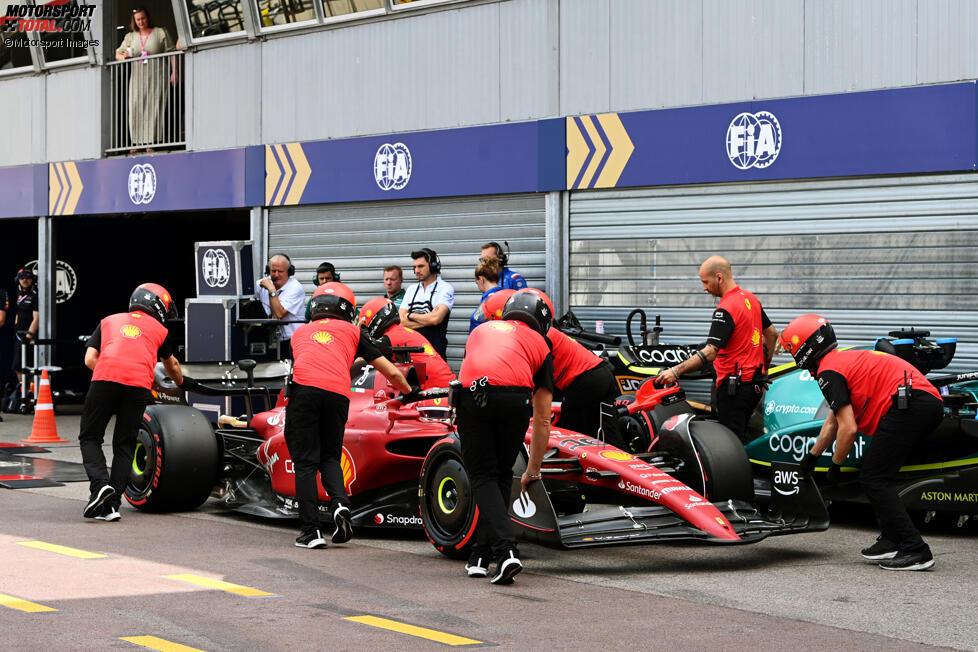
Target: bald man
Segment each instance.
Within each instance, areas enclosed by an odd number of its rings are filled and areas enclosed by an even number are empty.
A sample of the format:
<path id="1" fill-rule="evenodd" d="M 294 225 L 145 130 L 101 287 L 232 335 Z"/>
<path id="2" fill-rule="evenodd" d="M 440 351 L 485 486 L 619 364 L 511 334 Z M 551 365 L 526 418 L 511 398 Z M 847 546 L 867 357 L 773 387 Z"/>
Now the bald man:
<path id="1" fill-rule="evenodd" d="M 762 382 L 774 352 L 778 334 L 755 295 L 737 286 L 732 274 L 730 263 L 720 256 L 711 256 L 700 266 L 699 275 L 704 291 L 721 300 L 714 310 L 710 332 L 705 346 L 693 356 L 672 367 L 661 372 L 654 382 L 658 385 L 670 385 L 677 382 L 682 373 L 697 370 L 712 361 L 716 377 L 716 396 L 715 411 L 720 422 L 734 432 L 743 443 L 748 443 L 747 426 L 751 415 L 760 400 L 764 386 Z"/>
<path id="2" fill-rule="evenodd" d="M 279 328 L 279 358 L 284 359 L 292 359 L 291 338 L 303 319 L 305 302 L 305 294 L 300 282 L 293 277 L 294 269 L 288 256 L 284 254 L 275 254 L 269 259 L 265 277 L 259 280 L 255 294 L 270 318 L 286 321 Z"/>

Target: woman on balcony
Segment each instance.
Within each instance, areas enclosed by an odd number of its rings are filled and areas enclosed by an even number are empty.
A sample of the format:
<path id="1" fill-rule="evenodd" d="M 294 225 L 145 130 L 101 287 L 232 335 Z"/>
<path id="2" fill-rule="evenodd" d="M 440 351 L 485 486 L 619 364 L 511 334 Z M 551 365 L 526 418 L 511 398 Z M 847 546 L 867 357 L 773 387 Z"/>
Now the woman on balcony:
<path id="1" fill-rule="evenodd" d="M 128 122 L 132 145 L 131 154 L 135 154 L 142 145 L 148 153 L 154 151 L 150 145 L 165 142 L 164 121 L 168 92 L 166 79 L 164 58 L 147 58 L 151 56 L 174 50 L 173 43 L 165 29 L 153 26 L 149 13 L 143 8 L 135 8 L 133 12 L 129 32 L 116 52 L 116 61 L 132 59 L 128 97 Z M 170 58 L 170 85 L 178 82 L 174 56 Z"/>

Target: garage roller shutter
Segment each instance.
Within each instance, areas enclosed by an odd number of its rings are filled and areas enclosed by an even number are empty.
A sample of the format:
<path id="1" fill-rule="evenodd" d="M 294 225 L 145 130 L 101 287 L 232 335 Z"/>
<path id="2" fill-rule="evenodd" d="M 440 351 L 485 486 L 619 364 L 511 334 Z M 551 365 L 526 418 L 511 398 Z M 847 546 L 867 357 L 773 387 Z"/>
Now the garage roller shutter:
<path id="1" fill-rule="evenodd" d="M 290 255 L 308 295 L 312 293 L 314 270 L 323 261 L 331 261 L 355 293 L 361 306 L 369 299 L 383 294 L 383 267 L 392 263 L 401 266 L 405 273 L 405 286 L 414 282 L 410 252 L 425 246 L 435 249 L 442 263 L 442 276 L 455 286 L 456 297 L 449 327 L 449 364 L 457 371 L 468 332 L 468 320 L 480 297 L 473 275 L 483 242 L 508 240 L 511 248 L 510 267 L 526 276 L 531 286 L 543 287 L 545 268 L 545 208 L 543 195 L 521 195 L 320 205 L 272 209 L 269 214 L 268 245 L 270 253 L 281 251 Z"/>
<path id="2" fill-rule="evenodd" d="M 570 305 L 587 326 L 603 318 L 610 333 L 623 334 L 625 316 L 636 306 L 663 317 L 664 341 L 695 342 L 705 340 L 714 299 L 702 292 L 698 278 L 699 263 L 714 253 L 730 259 L 736 281 L 756 294 L 779 330 L 797 315 L 814 311 L 831 319 L 842 344 L 865 344 L 888 331 L 911 326 L 931 331 L 932 337 L 957 337 L 960 345 L 948 371 L 978 368 L 978 179 L 974 174 L 867 179 L 693 186 L 573 193 L 570 204 Z"/>

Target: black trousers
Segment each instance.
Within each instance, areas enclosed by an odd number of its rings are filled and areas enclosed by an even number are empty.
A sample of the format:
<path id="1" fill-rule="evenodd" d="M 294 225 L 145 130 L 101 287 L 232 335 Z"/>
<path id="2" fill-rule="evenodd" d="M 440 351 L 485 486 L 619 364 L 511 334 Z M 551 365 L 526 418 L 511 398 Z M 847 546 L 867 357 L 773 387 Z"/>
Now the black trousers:
<path id="1" fill-rule="evenodd" d="M 724 379 L 716 389 L 716 408 L 718 421 L 732 431 L 743 444 L 748 444 L 751 438 L 747 432 L 750 419 L 753 412 L 760 400 L 764 389 L 762 384 L 754 381 L 741 381 L 735 395 L 731 396 L 728 393 L 728 380 Z"/>
<path id="2" fill-rule="evenodd" d="M 532 411 L 529 390 L 525 393 L 489 393 L 487 403 L 483 408 L 476 405 L 469 390 L 462 390 L 457 409 L 456 418 L 463 459 L 479 511 L 479 517 L 473 554 L 498 558 L 511 549 L 516 550 L 515 533 L 508 513 L 514 462 L 523 444 Z"/>
<path id="3" fill-rule="evenodd" d="M 143 414 L 152 397 L 151 392 L 145 388 L 129 386 L 109 381 L 93 381 L 87 393 L 80 424 L 79 441 L 84 467 L 90 480 L 90 491 L 95 492 L 108 482 L 119 495 L 113 501 L 118 504 L 128 482 L 133 459 L 138 430 Z M 113 450 L 111 474 L 107 471 L 105 457 L 102 450 L 106 426 L 114 414 L 116 419 L 112 442 Z"/>
<path id="4" fill-rule="evenodd" d="M 610 444 L 619 448 L 624 447 L 624 442 L 618 431 L 617 418 L 612 414 L 601 420 L 601 403 L 613 406 L 619 394 L 617 383 L 610 365 L 605 361 L 597 366 L 579 375 L 564 389 L 559 422 L 559 427 L 573 430 L 592 437 L 597 437 L 599 428 L 603 425 L 605 441 Z"/>
<path id="5" fill-rule="evenodd" d="M 915 446 L 937 428 L 943 417 L 943 402 L 922 390 L 912 390 L 907 410 L 899 410 L 895 405 L 883 416 L 863 456 L 859 478 L 862 487 L 874 511 L 883 537 L 896 544 L 901 552 L 919 551 L 929 548 L 912 522 L 897 492 L 895 481 L 899 469 L 904 465 Z"/>
<path id="6" fill-rule="evenodd" d="M 303 529 L 320 528 L 318 483 L 316 475 L 318 471 L 334 512 L 337 507 L 351 504 L 346 491 L 341 463 L 343 438 L 349 410 L 349 400 L 344 396 L 317 388 L 293 383 L 291 387 L 284 433 L 285 440 L 293 461 L 299 513 Z"/>

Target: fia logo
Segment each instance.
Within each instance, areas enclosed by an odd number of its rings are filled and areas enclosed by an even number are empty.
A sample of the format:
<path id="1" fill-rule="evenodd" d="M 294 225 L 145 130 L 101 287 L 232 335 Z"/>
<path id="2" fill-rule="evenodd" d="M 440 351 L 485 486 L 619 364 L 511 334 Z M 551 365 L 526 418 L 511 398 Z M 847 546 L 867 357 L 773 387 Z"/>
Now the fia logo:
<path id="1" fill-rule="evenodd" d="M 128 191 L 130 199 L 134 205 L 151 203 L 154 199 L 157 187 L 157 178 L 155 170 L 151 164 L 136 164 L 131 169 L 129 173 L 128 184 Z"/>
<path id="2" fill-rule="evenodd" d="M 230 277 L 230 261 L 226 252 L 221 249 L 207 249 L 202 256 L 201 264 L 203 277 L 207 286 L 212 288 L 217 287 L 227 287 Z"/>
<path id="3" fill-rule="evenodd" d="M 374 162 L 374 176 L 377 184 L 383 191 L 394 190 L 401 190 L 408 184 L 412 171 L 412 159 L 408 147 L 402 143 L 389 144 L 385 142 L 376 152 Z"/>
<path id="4" fill-rule="evenodd" d="M 61 260 L 56 260 L 55 263 L 56 268 L 55 273 L 56 280 L 55 284 L 56 298 L 56 304 L 62 304 L 69 300 L 74 294 L 78 286 L 77 276 L 72 266 L 66 262 Z M 39 277 L 38 270 L 38 262 L 35 258 L 24 266 L 31 270 L 35 277 Z"/>
<path id="5" fill-rule="evenodd" d="M 735 167 L 742 170 L 753 168 L 765 168 L 774 163 L 782 146 L 782 132 L 777 119 L 773 114 L 766 111 L 761 111 L 754 114 L 745 112 L 737 115 L 728 126 L 726 141 L 728 158 Z"/>

